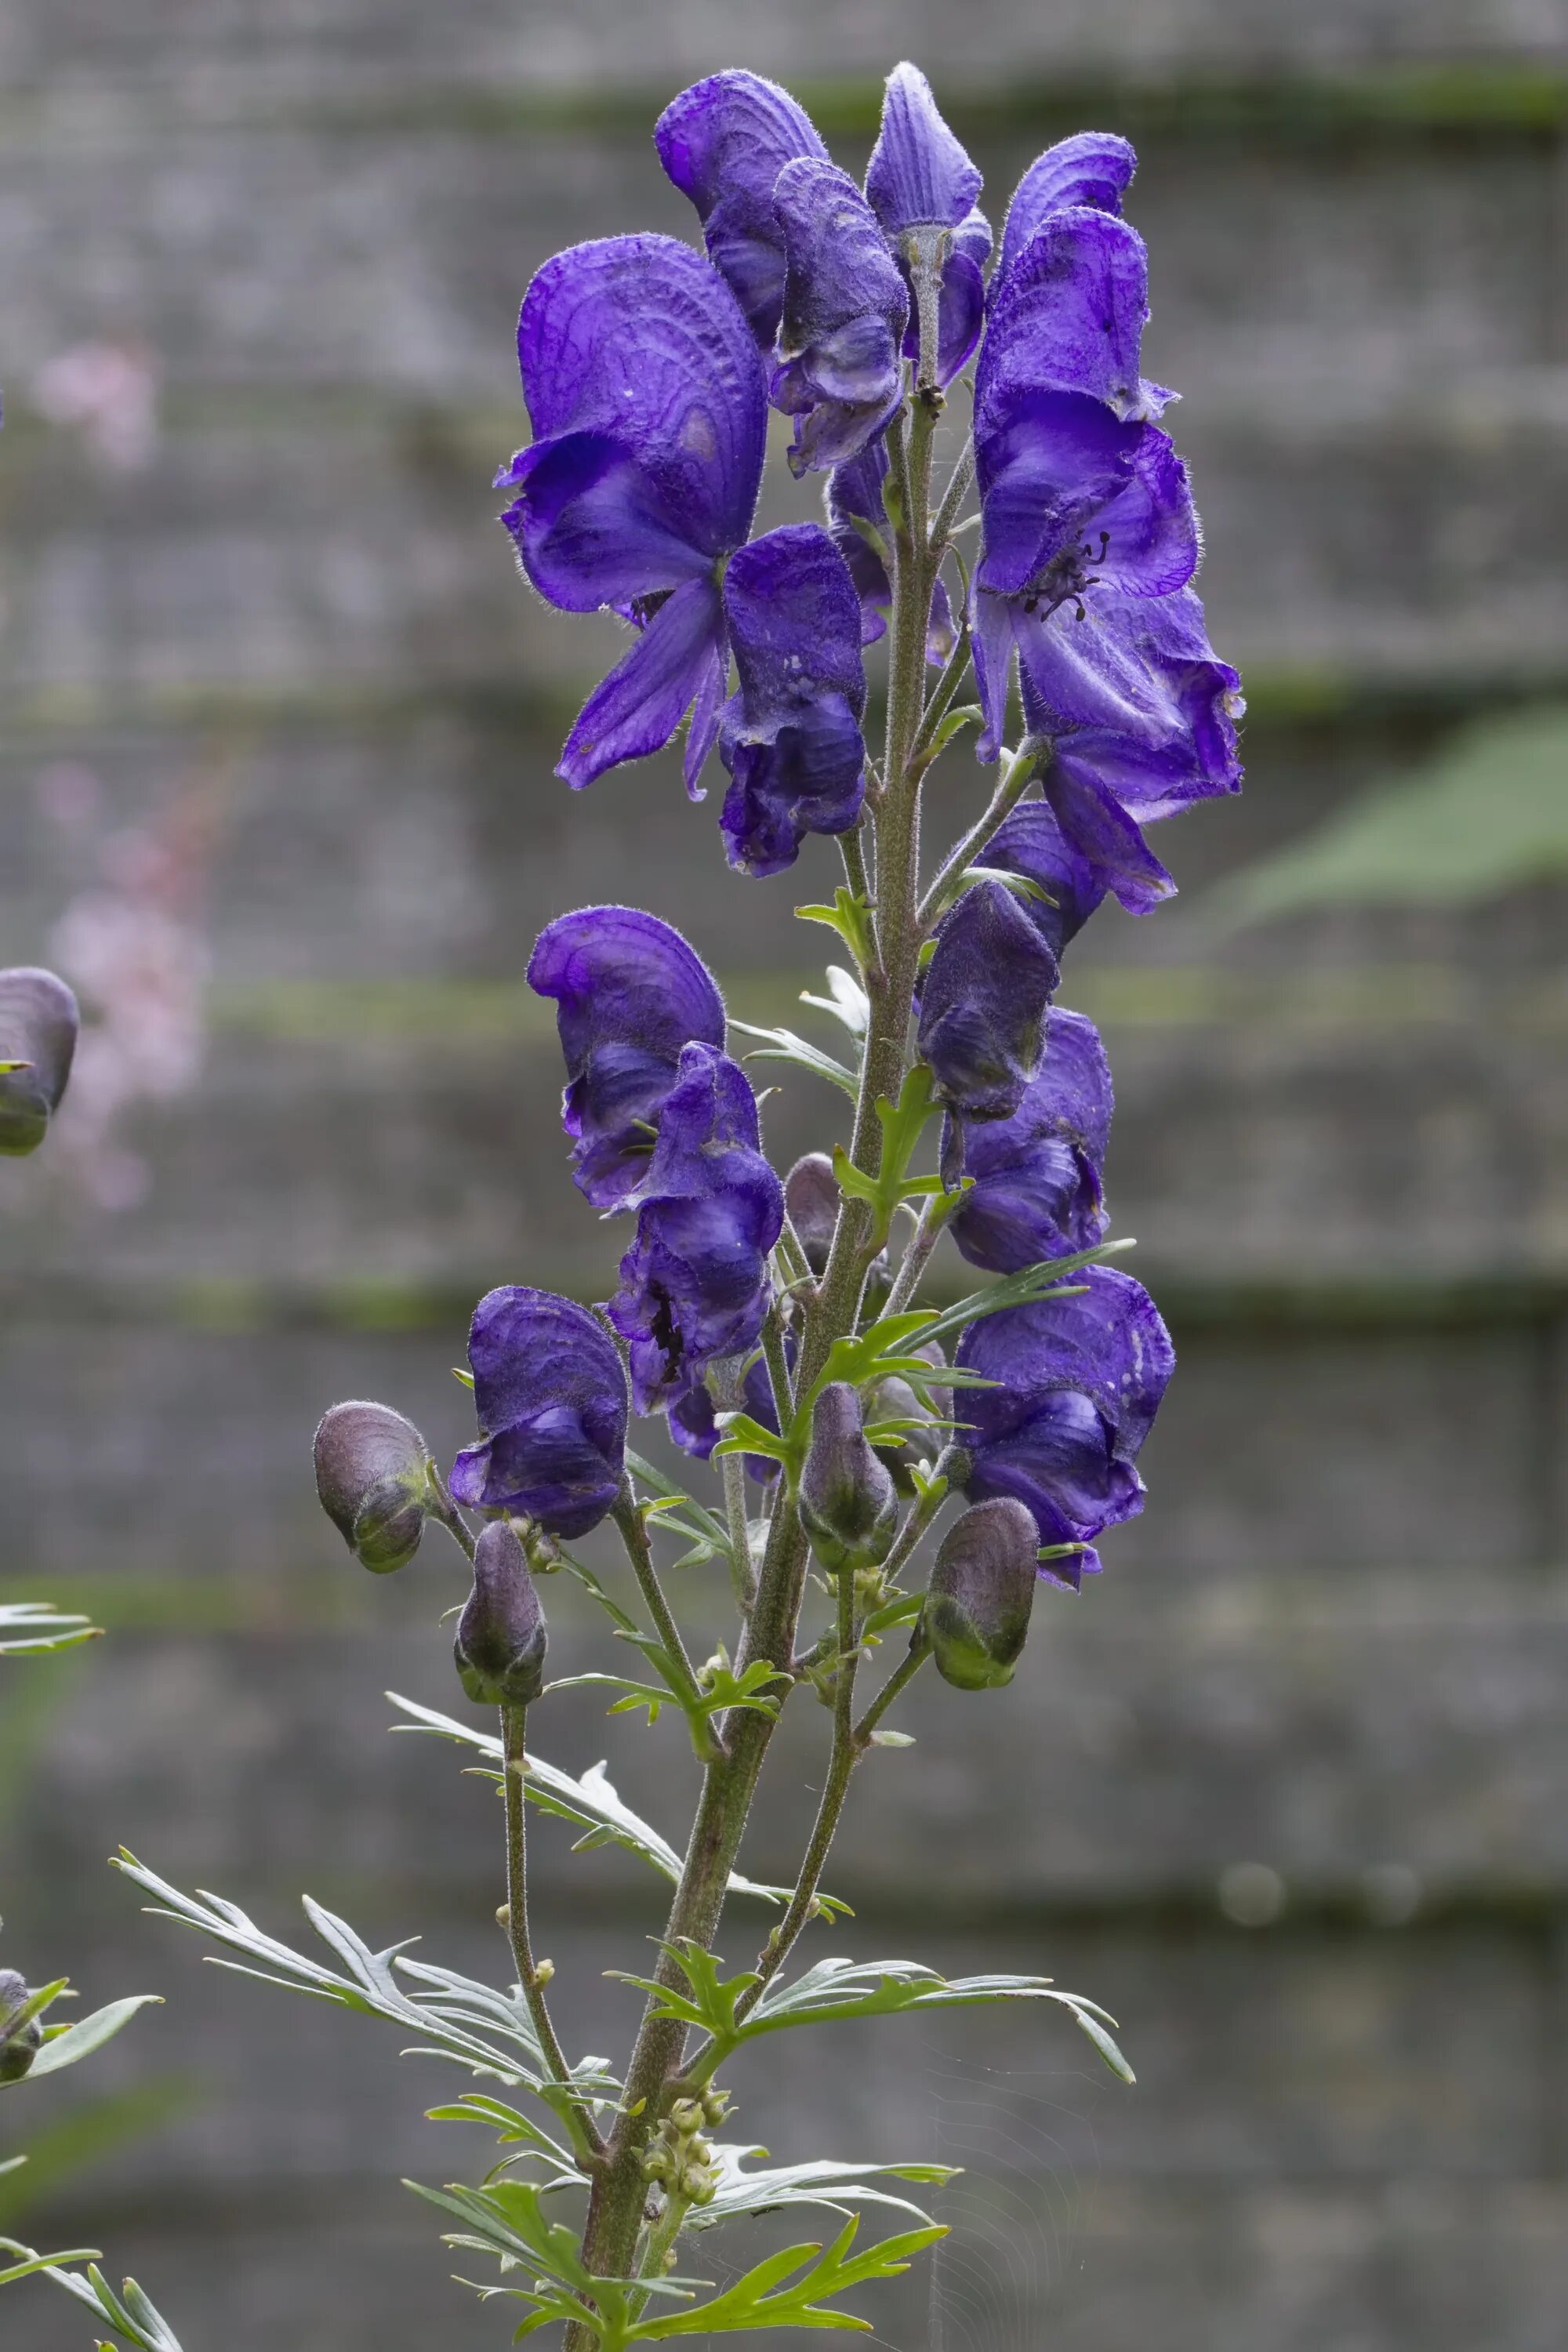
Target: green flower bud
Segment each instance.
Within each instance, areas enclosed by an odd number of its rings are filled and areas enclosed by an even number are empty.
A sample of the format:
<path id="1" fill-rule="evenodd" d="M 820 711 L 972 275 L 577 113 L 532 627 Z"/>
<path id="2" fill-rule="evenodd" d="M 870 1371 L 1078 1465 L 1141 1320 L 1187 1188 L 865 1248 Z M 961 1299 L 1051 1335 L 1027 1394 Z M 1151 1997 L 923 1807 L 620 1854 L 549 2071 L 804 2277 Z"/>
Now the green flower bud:
<path id="1" fill-rule="evenodd" d="M 521 1541 L 508 1521 L 489 1521 L 479 1535 L 474 1563 L 474 1585 L 459 1620 L 453 1653 L 463 1688 L 475 1704 L 521 1706 L 538 1697 L 542 1688 L 547 1634 L 543 1614 Z"/>
<path id="2" fill-rule="evenodd" d="M 889 1470 L 864 1437 L 859 1400 L 850 1385 L 836 1381 L 824 1389 L 815 1403 L 810 1446 L 802 1475 L 798 1500 L 801 1521 L 823 1566 L 833 1573 L 880 1564 L 890 1549 L 897 1523 L 897 1499 Z"/>
<path id="3" fill-rule="evenodd" d="M 314 1454 L 318 1492 L 322 1506 L 363 1565 L 379 1574 L 400 1569 L 417 1550 L 425 1520 L 435 1499 L 430 1476 L 434 1462 L 419 1432 L 403 1415 L 380 1403 L 354 1400 L 334 1405 L 324 1414 L 315 1433 Z"/>
<path id="4" fill-rule="evenodd" d="M 921 1462 L 941 1454 L 946 1434 L 906 1380 L 894 1374 L 879 1382 L 869 1393 L 864 1416 L 868 1426 L 882 1422 L 917 1420 L 929 1425 L 931 1434 L 921 1429 L 910 1430 L 901 1438 L 875 1448 L 889 1470 L 897 1493 L 910 1497 L 917 1492 L 911 1472 Z M 939 1371 L 946 1367 L 941 1345 L 933 1342 L 913 1350 Z"/>
<path id="5" fill-rule="evenodd" d="M 11 2023 L 31 1997 L 29 1989 L 18 1972 L 0 1969 L 0 2085 L 19 2081 L 29 2072 L 45 2038 L 41 2021 L 37 2015 L 14 2027 Z"/>
<path id="6" fill-rule="evenodd" d="M 0 971 L 0 1064 L 21 1063 L 27 1066 L 0 1072 L 0 1155 L 25 1156 L 37 1148 L 66 1089 L 77 1040 L 79 1018 L 76 997 L 65 982 L 46 970 L 24 967 Z"/>
<path id="7" fill-rule="evenodd" d="M 701 2106 L 699 2101 L 689 2098 L 683 2098 L 674 2102 L 669 2112 L 669 2124 L 678 2134 L 689 2136 L 700 2130 L 703 2120 Z"/>
<path id="8" fill-rule="evenodd" d="M 951 1685 L 969 1691 L 999 1687 L 1010 1682 L 1026 1639 L 1038 1571 L 1038 1535 L 1033 1515 L 1019 1502 L 1006 1497 L 986 1500 L 966 1510 L 949 1531 L 940 1548 L 926 1596 L 921 1626 L 931 1641 L 939 1673 Z"/>

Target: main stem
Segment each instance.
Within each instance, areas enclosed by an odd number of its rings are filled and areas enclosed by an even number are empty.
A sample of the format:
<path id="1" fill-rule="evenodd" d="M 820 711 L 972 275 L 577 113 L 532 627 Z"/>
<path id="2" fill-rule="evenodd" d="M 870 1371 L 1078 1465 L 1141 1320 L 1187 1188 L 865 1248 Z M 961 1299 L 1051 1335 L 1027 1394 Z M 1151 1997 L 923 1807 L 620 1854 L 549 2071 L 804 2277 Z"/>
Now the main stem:
<path id="1" fill-rule="evenodd" d="M 889 698 L 880 803 L 875 813 L 877 968 L 868 975 L 870 1009 L 851 1156 L 869 1174 L 879 1168 L 881 1139 L 876 1101 L 899 1098 L 905 1069 L 920 945 L 920 772 L 913 754 L 923 714 L 927 625 L 940 554 L 931 545 L 931 454 L 940 403 L 915 396 L 907 423 L 889 428 L 902 509 L 894 532 Z M 627 2070 L 621 2117 L 593 2186 L 583 2247 L 587 2268 L 605 2276 L 626 2276 L 634 2262 L 647 2199 L 640 2158 L 685 2044 L 685 2024 L 653 2013 L 649 2001 Z M 711 1947 L 774 1718 L 751 1710 L 736 1710 L 723 1722 L 721 1753 L 709 1763 L 664 1940 Z M 773 1516 L 738 1665 L 762 1659 L 788 1669 L 807 1563 L 806 1541 L 791 1500 L 782 1496 Z M 867 1265 L 868 1213 L 865 1202 L 845 1201 L 823 1277 L 806 1311 L 795 1372 L 795 1393 L 803 1397 L 819 1375 L 834 1340 L 853 1329 Z M 593 2352 L 594 2332 L 584 2321 L 569 2326 L 563 2352 Z M 676 1963 L 662 1954 L 656 1978 L 673 1990 L 683 1982 Z"/>

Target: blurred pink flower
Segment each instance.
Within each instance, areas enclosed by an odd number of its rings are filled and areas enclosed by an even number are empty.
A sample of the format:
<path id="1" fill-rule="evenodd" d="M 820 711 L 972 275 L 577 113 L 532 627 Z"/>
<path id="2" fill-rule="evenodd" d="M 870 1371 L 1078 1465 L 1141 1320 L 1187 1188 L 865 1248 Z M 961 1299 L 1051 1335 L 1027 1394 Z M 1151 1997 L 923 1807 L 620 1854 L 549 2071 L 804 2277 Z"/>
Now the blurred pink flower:
<path id="1" fill-rule="evenodd" d="M 108 472 L 129 473 L 143 470 L 153 459 L 158 443 L 158 369 L 153 355 L 141 344 L 90 341 L 69 347 L 44 364 L 31 380 L 30 394 L 33 408 L 50 424 L 78 428 L 93 460 Z"/>

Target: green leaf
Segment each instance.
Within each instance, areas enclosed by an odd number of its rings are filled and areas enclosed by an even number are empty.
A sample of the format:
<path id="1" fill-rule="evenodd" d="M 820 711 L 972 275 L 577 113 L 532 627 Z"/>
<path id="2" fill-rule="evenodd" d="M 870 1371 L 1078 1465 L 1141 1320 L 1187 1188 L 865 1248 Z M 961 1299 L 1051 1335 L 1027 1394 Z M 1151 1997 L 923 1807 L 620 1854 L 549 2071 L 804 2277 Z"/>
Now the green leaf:
<path id="1" fill-rule="evenodd" d="M 931 2224 L 885 2241 L 857 2256 L 852 2251 L 859 2222 L 853 2215 L 829 2249 L 814 2243 L 790 2247 L 757 2264 L 724 2293 L 707 2302 L 639 2320 L 626 2331 L 626 2341 L 657 2340 L 680 2336 L 719 2334 L 768 2327 L 810 2327 L 870 2333 L 870 2322 L 829 2307 L 829 2300 L 861 2284 L 903 2274 L 912 2256 L 947 2234 L 944 2229 Z"/>
<path id="2" fill-rule="evenodd" d="M 762 1028 L 731 1017 L 729 1024 L 730 1029 L 763 1040 L 764 1044 L 742 1057 L 746 1060 L 774 1060 L 793 1064 L 831 1082 L 855 1100 L 858 1093 L 858 1075 L 786 1028 Z"/>
<path id="3" fill-rule="evenodd" d="M 674 1847 L 624 1803 L 607 1779 L 603 1763 L 595 1765 L 578 1780 L 530 1751 L 524 1790 L 539 1809 L 583 1827 L 589 1833 L 578 1842 L 578 1850 L 615 1842 L 641 1856 L 672 1884 L 679 1883 L 683 1864 Z M 503 1757 L 499 1737 L 388 1692 L 390 1702 L 415 1719 L 412 1725 L 395 1727 L 430 1733 L 475 1748 L 500 1767 Z M 748 1895 L 778 1906 L 787 1905 L 794 1889 L 763 1885 L 732 1872 L 728 1882 L 730 1893 Z"/>
<path id="4" fill-rule="evenodd" d="M 82 2019 L 49 2032 L 41 2050 L 37 2053 L 26 2079 L 31 2082 L 79 2062 L 107 2043 L 139 2010 L 148 2005 L 162 2005 L 161 1996 L 137 1996 L 120 1999 Z"/>
<path id="5" fill-rule="evenodd" d="M 759 1455 L 790 1465 L 795 1460 L 790 1442 L 744 1412 L 737 1411 L 725 1411 L 715 1416 L 724 1434 L 713 1449 L 713 1454 L 720 1458 L 738 1454 Z"/>
<path id="6" fill-rule="evenodd" d="M 722 1521 L 675 1484 L 654 1465 L 628 1448 L 625 1456 L 626 1465 L 640 1486 L 647 1488 L 658 1500 L 658 1506 L 678 1505 L 684 1515 L 689 1516 L 720 1551 L 728 1549 L 728 1534 Z"/>
<path id="7" fill-rule="evenodd" d="M 45 2273 L 129 2339 L 139 2352 L 182 2352 L 172 2329 L 132 2279 L 123 2281 L 122 2297 L 115 2295 L 92 2258 L 85 2255 L 62 2257 L 58 2260 L 89 2259 L 91 2265 L 85 2275 L 49 2264 Z"/>
<path id="8" fill-rule="evenodd" d="M 1450 906 L 1482 901 L 1520 887 L 1568 876 L 1568 705 L 1554 704 L 1478 720 L 1457 732 L 1432 761 L 1418 770 L 1384 780 L 1298 841 L 1233 876 L 1208 895 L 1204 910 L 1229 928 L 1324 905 L 1394 904 Z"/>
<path id="9" fill-rule="evenodd" d="M 100 1637 L 102 1632 L 83 1616 L 60 1612 L 46 1602 L 0 1603 L 0 1655 L 51 1653 L 67 1649 Z"/>
<path id="10" fill-rule="evenodd" d="M 934 762 L 965 725 L 983 723 L 984 712 L 978 704 L 965 704 L 950 709 L 943 717 L 931 736 L 930 742 L 921 755 L 921 766 L 928 767 Z"/>
<path id="11" fill-rule="evenodd" d="M 858 2203 L 873 2202 L 900 2209 L 928 2226 L 931 2218 L 910 2200 L 872 2184 L 885 2179 L 942 2187 L 954 2177 L 956 2168 L 931 2163 L 865 2164 L 823 2159 L 768 2169 L 745 2169 L 749 2159 L 767 2155 L 766 2149 L 719 2144 L 712 2147 L 712 2165 L 717 2177 L 716 2192 L 710 2204 L 692 2209 L 684 2226 L 699 2231 L 728 2221 L 789 2207 L 815 2206 L 844 2213 Z"/>
<path id="12" fill-rule="evenodd" d="M 863 972 L 868 971 L 875 961 L 870 904 L 865 898 L 840 884 L 831 905 L 815 904 L 795 908 L 795 919 L 824 925 L 835 930 L 844 940 Z"/>
<path id="13" fill-rule="evenodd" d="M 6 2239 L 0 2239 L 0 2252 L 14 2252 L 24 2257 L 0 2271 L 0 2287 L 65 2263 L 96 2260 L 100 2252 L 95 2249 L 80 2249 L 57 2253 L 41 2255 L 28 2252 Z"/>
<path id="14" fill-rule="evenodd" d="M 1048 1979 L 994 1974 L 949 1980 L 927 1967 L 904 1960 L 858 1964 L 842 1957 L 821 1960 L 797 1979 L 772 1984 L 739 2030 L 743 2040 L 794 2026 L 946 2007 L 971 2006 L 1012 2000 L 1046 2000 L 1066 2008 L 1116 2074 L 1130 2084 L 1135 2078 L 1108 2029 L 1116 2022 L 1096 2003 L 1055 1987 Z"/>
<path id="15" fill-rule="evenodd" d="M 906 1074 L 896 1107 L 886 1096 L 879 1098 L 874 1108 L 882 1129 L 882 1147 L 879 1170 L 874 1177 L 859 1169 L 839 1145 L 834 1150 L 834 1169 L 841 1191 L 847 1196 L 865 1200 L 873 1206 L 873 1238 L 878 1247 L 886 1240 L 896 1210 L 902 1202 L 943 1192 L 940 1176 L 907 1177 L 909 1161 L 928 1120 L 941 1108 L 931 1092 L 931 1072 L 926 1065 L 918 1062 Z"/>

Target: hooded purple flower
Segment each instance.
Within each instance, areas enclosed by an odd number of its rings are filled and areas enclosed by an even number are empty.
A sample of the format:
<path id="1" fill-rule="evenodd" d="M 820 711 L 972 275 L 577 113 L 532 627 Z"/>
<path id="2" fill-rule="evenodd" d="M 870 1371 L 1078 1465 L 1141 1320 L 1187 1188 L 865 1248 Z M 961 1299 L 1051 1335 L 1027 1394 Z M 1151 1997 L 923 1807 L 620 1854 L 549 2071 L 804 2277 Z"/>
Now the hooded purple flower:
<path id="1" fill-rule="evenodd" d="M 1140 1513 L 1145 1489 L 1134 1465 L 1174 1366 L 1169 1334 L 1146 1290 L 1127 1274 L 1095 1265 L 1074 1278 L 1075 1287 L 984 1318 L 967 1328 L 958 1349 L 957 1363 L 1000 1385 L 960 1391 L 961 1439 L 969 1448 L 973 1466 L 965 1491 L 971 1500 L 1010 1495 L 1032 1511 L 1043 1545 L 1077 1541 L 1092 1545 L 1101 1531 Z M 1083 1574 L 1098 1572 L 1100 1563 L 1093 1549 L 1041 1566 L 1048 1580 L 1077 1589 Z"/>
<path id="2" fill-rule="evenodd" d="M 943 918 L 937 930 L 935 949 L 921 983 L 918 1054 L 932 1069 L 936 1097 L 951 1110 L 979 1120 L 1011 1118 L 1039 1063 L 1047 1006 L 1059 977 L 1056 955 L 1013 892 L 1001 881 L 988 880 L 971 886 Z"/>
<path id="3" fill-rule="evenodd" d="M 630 1347 L 634 1401 L 638 1412 L 658 1411 L 689 1390 L 711 1361 L 754 1346 L 769 1304 L 768 1256 L 783 1225 L 783 1187 L 761 1153 L 755 1097 L 743 1072 L 723 1054 L 706 1045 L 691 1045 L 681 1055 L 677 1083 L 665 1102 L 658 1142 L 643 1181 L 625 1202 L 639 1210 L 636 1239 L 620 1264 L 622 1288 L 608 1308 L 611 1320 Z"/>
<path id="4" fill-rule="evenodd" d="M 1106 886 L 1092 866 L 1065 835 L 1047 802 L 1030 798 L 1018 804 L 979 856 L 982 865 L 1024 877 L 1046 894 L 1044 899 L 1027 898 L 1019 902 L 1059 961 L 1064 950 L 1103 900 Z"/>
<path id="5" fill-rule="evenodd" d="M 722 999 L 706 966 L 678 931 L 646 911 L 612 906 L 584 908 L 559 918 L 539 934 L 526 974 L 535 993 L 556 1000 L 559 1034 L 569 1076 L 562 1108 L 564 1129 L 574 1139 L 574 1181 L 595 1209 L 614 1210 L 646 1175 L 662 1108 L 674 1085 L 682 1050 L 692 1042 L 722 1048 L 727 1030 Z"/>
<path id="6" fill-rule="evenodd" d="M 995 1122 L 950 1118 L 943 1138 L 943 1176 L 951 1190 L 963 1175 L 973 1180 L 949 1223 L 961 1255 L 984 1270 L 1005 1275 L 1099 1245 L 1108 1223 L 1103 1205 L 1102 1171 L 1113 1103 L 1110 1068 L 1098 1032 L 1089 1019 L 1069 1011 L 1050 1010 L 1043 1061 L 1012 1118 Z"/>
<path id="7" fill-rule="evenodd" d="M 909 295 L 869 207 L 851 179 L 829 162 L 811 158 L 786 163 L 775 184 L 774 204 L 785 241 L 786 268 L 782 320 L 768 394 L 774 406 L 795 420 L 789 463 L 795 477 L 836 465 L 858 454 L 897 408 L 903 390 L 900 348 L 909 315 Z"/>
<path id="8" fill-rule="evenodd" d="M 1029 241 L 1052 215 L 1082 205 L 1119 216 L 1123 194 L 1136 172 L 1136 154 L 1130 142 L 1117 134 L 1093 131 L 1074 134 L 1044 152 L 1026 171 L 1015 191 L 1005 222 L 997 270 L 998 285 Z"/>
<path id="9" fill-rule="evenodd" d="M 829 161 L 827 149 L 796 100 L 777 85 L 746 70 L 728 70 L 709 77 L 679 94 L 660 118 L 653 134 L 660 161 L 670 180 L 694 205 L 700 219 L 709 257 L 732 289 L 758 344 L 768 350 L 778 331 L 784 300 L 785 240 L 773 204 L 773 188 L 784 164 L 802 157 Z"/>
<path id="10" fill-rule="evenodd" d="M 497 478 L 521 494 L 503 517 L 528 577 L 546 600 L 569 612 L 611 607 L 638 628 L 637 640 L 583 707 L 556 772 L 578 789 L 616 763 L 662 749 L 695 703 L 684 768 L 692 793 L 716 730 L 728 668 L 719 582 L 723 562 L 748 536 L 761 474 L 765 432 L 765 389 L 755 343 L 729 287 L 706 260 L 669 237 L 632 235 L 579 246 L 555 257 L 535 275 L 523 303 L 517 335 L 523 389 L 537 438 Z"/>
<path id="11" fill-rule="evenodd" d="M 1084 600 L 1082 614 L 1063 605 L 1048 614 L 1014 615 L 1027 738 L 1052 753 L 1041 784 L 1059 824 L 1099 881 L 1131 912 L 1143 913 L 1173 894 L 1175 885 L 1143 839 L 1141 825 L 1178 813 L 1198 800 L 1239 790 L 1243 772 L 1237 754 L 1237 722 L 1244 709 L 1237 672 L 1213 655 L 1198 595 L 1187 587 L 1161 599 L 1127 595 L 1101 587 Z M 982 698 L 1005 690 L 983 673 Z"/>
<path id="12" fill-rule="evenodd" d="M 778 528 L 739 551 L 726 572 L 723 593 L 741 688 L 725 706 L 720 730 L 720 755 L 732 780 L 720 819 L 731 866 L 757 877 L 777 873 L 794 863 L 805 833 L 840 834 L 857 824 L 864 796 L 864 744 L 859 724 L 867 698 L 858 599 L 847 565 L 825 530 L 813 523 Z"/>
<path id="13" fill-rule="evenodd" d="M 989 223 L 976 206 L 983 176 L 940 115 L 927 79 L 919 68 L 905 61 L 888 78 L 879 134 L 867 170 L 866 194 L 911 290 L 910 311 L 903 346 L 905 357 L 919 360 L 920 336 L 910 265 L 913 251 L 925 245 L 939 269 L 937 383 L 944 386 L 964 366 L 979 338 L 986 303 L 982 267 L 993 246 Z"/>
<path id="14" fill-rule="evenodd" d="M 861 643 L 867 646 L 885 635 L 891 605 L 891 585 L 888 567 L 887 535 L 890 527 L 884 504 L 884 485 L 890 467 L 884 436 L 877 435 L 858 456 L 833 468 L 825 492 L 829 531 L 847 567 L 860 602 Z M 945 586 L 939 578 L 934 588 L 927 637 L 927 660 L 937 667 L 946 664 L 956 641 L 955 623 Z M 873 545 L 861 525 L 866 525 L 880 545 Z"/>
<path id="15" fill-rule="evenodd" d="M 468 1347 L 481 1439 L 457 1456 L 450 1480 L 451 1494 L 461 1504 L 528 1515 L 552 1533 L 573 1538 L 590 1531 L 610 1510 L 623 1480 L 627 1408 L 626 1376 L 615 1344 L 588 1308 L 547 1291 L 510 1286 L 489 1292 L 474 1311 Z"/>
<path id="16" fill-rule="evenodd" d="M 669 1433 L 681 1451 L 706 1463 L 721 1435 L 717 1418 L 718 1408 L 707 1384 L 700 1381 L 670 1403 L 668 1415 Z M 747 1370 L 742 1386 L 742 1409 L 753 1420 L 777 1435 L 778 1421 L 767 1364 L 759 1353 Z M 780 1463 L 769 1456 L 747 1454 L 742 1457 L 747 1475 L 759 1484 L 771 1485 L 779 1475 Z M 786 1355 L 792 1368 L 796 1351 L 793 1338 L 786 1338 Z"/>

